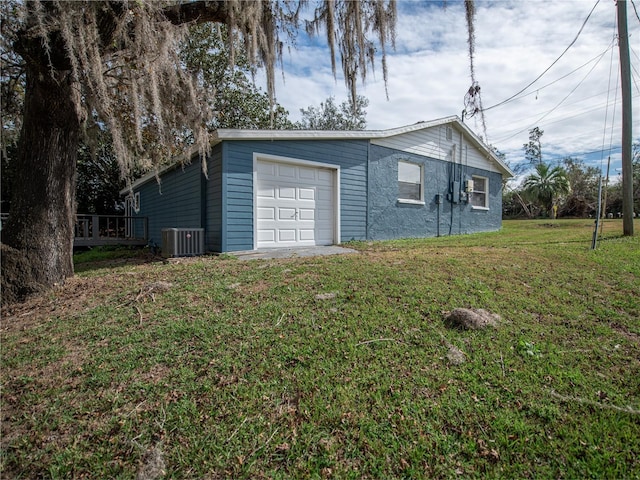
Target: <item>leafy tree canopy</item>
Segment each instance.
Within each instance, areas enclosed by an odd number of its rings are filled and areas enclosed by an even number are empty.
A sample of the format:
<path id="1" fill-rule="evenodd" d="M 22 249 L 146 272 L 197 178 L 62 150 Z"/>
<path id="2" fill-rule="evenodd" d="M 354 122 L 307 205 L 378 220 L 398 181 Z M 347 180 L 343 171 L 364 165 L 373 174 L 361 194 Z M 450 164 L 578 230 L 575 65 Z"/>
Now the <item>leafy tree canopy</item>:
<path id="1" fill-rule="evenodd" d="M 529 131 L 529 143 L 522 145 L 525 153 L 525 158 L 529 163 L 533 165 L 537 165 L 542 163 L 542 149 L 541 138 L 545 132 L 538 127 L 535 127 Z"/>
<path id="2" fill-rule="evenodd" d="M 306 109 L 301 109 L 302 119 L 294 126 L 299 129 L 320 130 L 364 130 L 367 124 L 366 119 L 366 109 L 370 103 L 365 96 L 357 95 L 355 103 L 350 99 L 337 105 L 334 97 L 329 97 L 323 102 L 321 102 L 319 107 L 310 106 Z"/>
<path id="3" fill-rule="evenodd" d="M 555 218 L 555 212 L 552 210 L 559 196 L 568 194 L 570 191 L 570 184 L 565 170 L 559 166 L 553 167 L 544 163 L 538 163 L 535 168 L 535 172 L 529 175 L 525 180 L 523 184 L 523 189 L 540 203 L 545 209 L 551 217 Z"/>
<path id="4" fill-rule="evenodd" d="M 249 61 L 244 44 L 240 43 L 234 46 L 234 57 L 232 62 L 230 51 L 227 47 L 229 41 L 228 28 L 224 25 L 207 23 L 192 26 L 182 45 L 181 56 L 187 68 L 195 74 L 199 85 L 206 94 L 204 99 L 209 105 L 212 117 L 208 124 L 209 131 L 219 128 L 263 129 L 271 128 L 280 129 L 294 128 L 288 117 L 288 111 L 276 102 L 272 102 L 268 93 L 257 88 L 253 81 L 257 69 Z"/>

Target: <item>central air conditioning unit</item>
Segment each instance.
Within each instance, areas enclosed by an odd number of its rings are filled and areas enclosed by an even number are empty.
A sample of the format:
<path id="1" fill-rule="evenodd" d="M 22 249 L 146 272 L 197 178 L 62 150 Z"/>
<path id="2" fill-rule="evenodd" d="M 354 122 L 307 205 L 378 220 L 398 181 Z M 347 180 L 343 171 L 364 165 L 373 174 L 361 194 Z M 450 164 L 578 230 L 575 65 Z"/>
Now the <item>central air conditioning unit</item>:
<path id="1" fill-rule="evenodd" d="M 200 228 L 169 228 L 167 229 L 162 229 L 162 255 L 165 257 L 173 257 L 194 256 L 204 254 L 204 229 Z"/>

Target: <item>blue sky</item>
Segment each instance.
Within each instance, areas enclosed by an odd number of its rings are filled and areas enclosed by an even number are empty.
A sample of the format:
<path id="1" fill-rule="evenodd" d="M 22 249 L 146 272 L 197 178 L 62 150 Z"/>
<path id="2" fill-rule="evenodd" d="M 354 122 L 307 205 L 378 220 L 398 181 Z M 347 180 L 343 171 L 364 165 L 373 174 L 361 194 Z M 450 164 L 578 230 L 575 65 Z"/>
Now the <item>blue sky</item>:
<path id="1" fill-rule="evenodd" d="M 606 168 L 606 157 L 611 152 L 613 177 L 618 175 L 620 167 L 621 108 L 618 51 L 616 40 L 616 8 L 613 0 L 528 0 L 476 1 L 476 47 L 475 68 L 484 107 L 488 141 L 506 154 L 508 161 L 516 163 L 523 159 L 522 145 L 528 142 L 528 131 L 538 125 L 544 132 L 542 142 L 545 161 L 559 161 L 566 156 L 575 156 L 594 166 Z M 387 101 L 380 63 L 357 92 L 369 98 L 368 129 L 386 129 L 452 115 L 461 116 L 464 96 L 471 85 L 465 17 L 462 2 L 449 0 L 444 10 L 439 1 L 398 0 L 396 51 L 389 50 L 389 77 Z M 340 103 L 348 97 L 341 71 L 333 78 L 328 50 L 323 36 L 310 40 L 301 34 L 296 48 L 284 49 L 284 72 L 277 73 L 276 100 L 287 109 L 294 120 L 300 118 L 300 109 L 319 104 L 331 95 Z M 630 0 L 627 10 L 631 49 L 634 140 L 640 142 L 640 21 Z M 557 61 L 537 82 L 515 98 L 499 106 L 491 108 L 519 92 Z M 466 120 L 471 129 L 484 136 L 482 123 L 477 117 Z M 636 8 L 640 10 L 640 0 L 634 0 Z"/>

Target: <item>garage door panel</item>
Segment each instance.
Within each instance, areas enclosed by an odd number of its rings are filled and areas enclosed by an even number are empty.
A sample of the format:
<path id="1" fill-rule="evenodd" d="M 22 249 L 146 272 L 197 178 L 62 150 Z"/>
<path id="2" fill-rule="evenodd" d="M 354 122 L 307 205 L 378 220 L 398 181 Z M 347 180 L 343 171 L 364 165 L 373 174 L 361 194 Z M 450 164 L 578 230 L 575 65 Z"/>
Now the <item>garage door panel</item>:
<path id="1" fill-rule="evenodd" d="M 277 170 L 279 178 L 280 177 L 292 179 L 295 179 L 297 175 L 296 174 L 296 168 L 297 167 L 284 164 L 278 164 Z"/>
<path id="2" fill-rule="evenodd" d="M 270 243 L 275 244 L 276 234 L 276 230 L 274 229 L 261 229 L 258 233 L 258 241 L 262 243 Z"/>
<path id="3" fill-rule="evenodd" d="M 257 174 L 262 178 L 276 177 L 276 164 L 268 162 L 258 162 L 257 169 Z"/>
<path id="4" fill-rule="evenodd" d="M 298 211 L 299 219 L 302 221 L 311 221 L 315 220 L 315 210 L 313 209 L 301 208 Z"/>
<path id="5" fill-rule="evenodd" d="M 296 230 L 294 229 L 284 229 L 280 228 L 282 229 L 278 229 L 278 241 L 281 242 L 295 242 L 296 240 Z"/>
<path id="6" fill-rule="evenodd" d="M 316 245 L 329 245 L 333 244 L 333 237 L 327 233 L 321 232 L 315 237 L 314 241 Z"/>
<path id="7" fill-rule="evenodd" d="M 318 170 L 318 174 L 317 179 L 319 185 L 333 185 L 333 180 L 334 176 L 332 172 L 328 170 Z"/>
<path id="8" fill-rule="evenodd" d="M 298 199 L 303 200 L 315 200 L 316 194 L 316 190 L 313 188 L 299 188 L 298 191 Z"/>
<path id="9" fill-rule="evenodd" d="M 258 161 L 257 170 L 256 218 L 257 226 L 257 247 L 288 247 L 332 244 L 334 240 L 335 194 L 333 188 L 335 172 L 328 169 L 273 162 Z"/>
<path id="10" fill-rule="evenodd" d="M 299 179 L 302 180 L 308 180 L 315 181 L 317 178 L 317 169 L 307 168 L 303 167 L 299 167 Z"/>
<path id="11" fill-rule="evenodd" d="M 312 229 L 300 229 L 299 232 L 299 240 L 305 242 L 311 242 L 315 241 L 315 231 Z"/>
<path id="12" fill-rule="evenodd" d="M 284 199 L 288 199 L 295 200 L 296 198 L 296 188 L 294 187 L 279 187 L 277 190 L 278 193 L 277 198 Z"/>
<path id="13" fill-rule="evenodd" d="M 333 217 L 333 211 L 325 209 L 320 209 L 315 212 L 317 216 L 317 220 L 318 222 L 326 224 L 331 222 Z"/>
<path id="14" fill-rule="evenodd" d="M 294 208 L 279 208 L 278 211 L 278 220 L 284 221 L 291 220 L 295 220 L 296 214 L 296 209 Z"/>
<path id="15" fill-rule="evenodd" d="M 275 220 L 275 208 L 273 207 L 260 207 L 257 209 L 257 213 L 258 219 L 263 220 Z"/>
<path id="16" fill-rule="evenodd" d="M 271 198 L 271 199 L 275 198 L 275 188 L 273 187 L 260 187 L 258 190 L 257 194 L 259 198 Z"/>
<path id="17" fill-rule="evenodd" d="M 316 193 L 317 201 L 323 203 L 321 202 L 329 203 L 333 204 L 334 194 L 332 189 L 328 188 L 318 188 Z"/>

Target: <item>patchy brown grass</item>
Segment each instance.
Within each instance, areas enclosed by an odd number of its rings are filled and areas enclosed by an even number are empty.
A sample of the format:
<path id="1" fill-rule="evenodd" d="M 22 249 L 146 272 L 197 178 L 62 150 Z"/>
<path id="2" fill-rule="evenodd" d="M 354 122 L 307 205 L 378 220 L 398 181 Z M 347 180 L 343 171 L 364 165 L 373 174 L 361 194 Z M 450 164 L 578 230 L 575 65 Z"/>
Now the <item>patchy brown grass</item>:
<path id="1" fill-rule="evenodd" d="M 141 472 L 165 470 L 170 478 L 353 477 L 363 478 L 524 477 L 631 477 L 640 467 L 640 383 L 639 315 L 640 257 L 639 241 L 610 234 L 595 252 L 589 250 L 590 228 L 583 222 L 561 222 L 554 228 L 524 222 L 506 224 L 504 233 L 356 245 L 361 255 L 243 262 L 230 258 L 208 257 L 170 262 L 119 261 L 113 266 L 86 264 L 82 273 L 51 293 L 2 310 L 2 458 L 2 478 L 132 478 Z M 446 327 L 445 315 L 459 307 L 488 310 L 503 317 L 497 328 L 465 331 Z"/>

